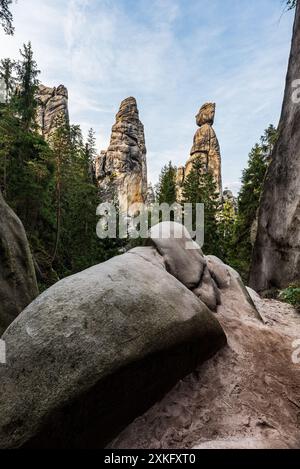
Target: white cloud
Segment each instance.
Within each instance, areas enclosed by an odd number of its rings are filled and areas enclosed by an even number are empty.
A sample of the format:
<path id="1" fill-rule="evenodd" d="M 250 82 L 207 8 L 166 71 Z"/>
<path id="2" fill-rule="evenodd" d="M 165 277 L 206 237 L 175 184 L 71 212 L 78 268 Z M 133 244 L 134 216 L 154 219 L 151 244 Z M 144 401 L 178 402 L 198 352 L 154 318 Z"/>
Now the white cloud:
<path id="1" fill-rule="evenodd" d="M 42 0 L 20 0 L 14 7 L 16 34 L 13 39 L 0 32 L 0 55 L 17 57 L 19 46 L 31 39 L 39 67 L 42 71 L 41 79 L 45 84 L 53 86 L 64 83 L 69 89 L 71 119 L 76 123 L 80 123 L 85 131 L 92 126 L 97 130 L 99 149 L 107 147 L 111 129 L 120 101 L 131 94 L 137 97 L 141 118 L 145 126 L 150 177 L 153 182 L 157 180 L 161 167 L 171 159 L 178 165 L 183 164 L 188 157 L 196 127 L 194 117 L 201 104 L 209 99 L 217 102 L 216 129 L 222 149 L 224 180 L 228 186 L 236 188 L 250 149 L 270 123 L 277 123 L 280 110 L 291 35 L 292 14 L 284 15 L 279 22 L 282 9 L 281 0 L 257 0 L 250 2 L 237 2 L 233 0 L 152 0 Z"/>

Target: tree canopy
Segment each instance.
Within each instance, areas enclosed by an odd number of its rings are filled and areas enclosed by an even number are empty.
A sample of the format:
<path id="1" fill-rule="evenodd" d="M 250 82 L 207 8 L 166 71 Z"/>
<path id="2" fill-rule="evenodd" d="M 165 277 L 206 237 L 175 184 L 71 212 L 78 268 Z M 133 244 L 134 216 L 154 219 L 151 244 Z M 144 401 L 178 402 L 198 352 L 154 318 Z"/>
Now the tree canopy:
<path id="1" fill-rule="evenodd" d="M 12 14 L 10 10 L 10 5 L 12 4 L 12 0 L 0 0 L 0 23 L 4 30 L 6 34 L 13 35 L 14 31 L 13 22 L 13 18 Z"/>

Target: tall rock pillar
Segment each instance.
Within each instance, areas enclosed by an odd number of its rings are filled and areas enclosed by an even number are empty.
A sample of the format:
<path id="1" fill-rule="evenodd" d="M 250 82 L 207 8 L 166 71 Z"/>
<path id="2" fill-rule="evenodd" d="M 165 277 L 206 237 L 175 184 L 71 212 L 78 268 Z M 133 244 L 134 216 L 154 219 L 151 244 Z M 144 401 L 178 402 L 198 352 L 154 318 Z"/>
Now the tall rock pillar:
<path id="1" fill-rule="evenodd" d="M 199 127 L 194 137 L 194 142 L 191 150 L 190 157 L 186 165 L 185 172 L 185 178 L 189 174 L 192 168 L 194 160 L 198 158 L 202 161 L 205 169 L 211 172 L 214 177 L 217 187 L 219 193 L 222 193 L 221 159 L 220 148 L 218 140 L 213 127 L 216 107 L 215 103 L 205 103 L 200 109 L 196 117 L 196 122 Z"/>
<path id="2" fill-rule="evenodd" d="M 257 236 L 254 248 L 250 278 L 250 286 L 259 292 L 273 287 L 278 288 L 284 288 L 290 284 L 300 282 L 300 93 L 299 89 L 300 69 L 300 3 L 297 2 L 292 44 L 283 105 L 279 128 L 279 138 L 273 152 L 272 158 L 265 181 L 259 211 Z"/>
<path id="3" fill-rule="evenodd" d="M 98 180 L 101 202 L 118 202 L 120 213 L 126 213 L 134 203 L 146 203 L 147 197 L 147 174 L 146 151 L 144 131 L 144 127 L 139 118 L 139 114 L 135 98 L 129 97 L 122 102 L 118 113 L 116 117 L 116 122 L 112 129 L 110 144 L 107 151 L 102 151 L 96 162 L 96 176 Z"/>
<path id="4" fill-rule="evenodd" d="M 182 193 L 182 187 L 186 178 L 192 170 L 194 161 L 198 159 L 203 163 L 203 169 L 212 173 L 217 186 L 217 190 L 221 196 L 222 192 L 221 156 L 220 150 L 220 146 L 215 132 L 213 128 L 216 107 L 215 103 L 205 103 L 200 109 L 196 117 L 196 122 L 199 128 L 194 137 L 193 147 L 192 147 L 189 158 L 184 168 L 180 167 L 178 171 L 176 183 L 178 197 L 180 200 Z"/>

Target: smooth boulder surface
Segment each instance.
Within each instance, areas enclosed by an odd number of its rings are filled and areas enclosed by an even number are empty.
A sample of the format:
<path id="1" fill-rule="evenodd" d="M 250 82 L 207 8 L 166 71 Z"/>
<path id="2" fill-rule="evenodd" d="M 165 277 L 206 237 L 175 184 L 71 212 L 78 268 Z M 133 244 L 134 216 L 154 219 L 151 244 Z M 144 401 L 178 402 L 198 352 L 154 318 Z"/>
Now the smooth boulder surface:
<path id="1" fill-rule="evenodd" d="M 199 245 L 193 241 L 187 229 L 181 224 L 174 222 L 163 222 L 154 226 L 150 231 L 150 240 L 163 258 L 167 271 L 175 277 L 196 295 L 210 310 L 215 311 L 220 300 L 218 288 L 207 267 L 207 262 Z"/>
<path id="2" fill-rule="evenodd" d="M 27 307 L 3 335 L 7 350 L 7 365 L 0 368 L 0 448 L 75 448 L 102 447 L 136 417 L 145 411 L 166 393 L 177 381 L 185 376 L 201 363 L 215 354 L 226 342 L 225 334 L 215 317 L 201 301 L 181 283 L 166 271 L 161 257 L 153 247 L 138 249 L 60 281 L 41 295 Z"/>
<path id="3" fill-rule="evenodd" d="M 23 225 L 20 220 L 10 207 L 8 206 L 0 191 L 0 334 L 2 334 L 5 330 L 24 308 L 36 298 L 38 294 L 38 290 L 33 262 L 28 242 Z"/>

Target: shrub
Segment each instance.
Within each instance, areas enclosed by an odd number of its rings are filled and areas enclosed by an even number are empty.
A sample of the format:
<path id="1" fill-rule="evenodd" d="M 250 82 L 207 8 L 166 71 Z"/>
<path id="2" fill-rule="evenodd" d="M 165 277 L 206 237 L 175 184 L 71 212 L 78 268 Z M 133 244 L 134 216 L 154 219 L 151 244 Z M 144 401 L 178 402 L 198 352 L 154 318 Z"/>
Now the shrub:
<path id="1" fill-rule="evenodd" d="M 290 304 L 294 306 L 299 310 L 300 310 L 300 286 L 295 285 L 291 285 L 291 286 L 281 291 L 279 295 L 279 299 Z"/>

